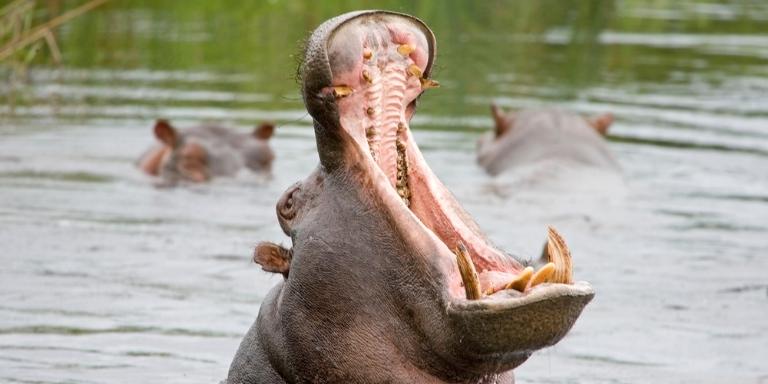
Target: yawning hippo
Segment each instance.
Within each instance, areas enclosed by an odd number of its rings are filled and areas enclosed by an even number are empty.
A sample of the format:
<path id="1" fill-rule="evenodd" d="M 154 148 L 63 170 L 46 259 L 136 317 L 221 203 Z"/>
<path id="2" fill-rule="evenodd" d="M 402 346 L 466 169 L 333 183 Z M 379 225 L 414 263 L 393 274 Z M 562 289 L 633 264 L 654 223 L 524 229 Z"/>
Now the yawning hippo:
<path id="1" fill-rule="evenodd" d="M 138 161 L 139 168 L 147 174 L 160 177 L 164 182 L 173 183 L 182 180 L 194 182 L 203 182 L 219 176 L 234 176 L 243 166 L 255 172 L 269 173 L 274 156 L 268 142 L 274 131 L 274 126 L 270 123 L 263 123 L 251 133 L 240 133 L 218 125 L 204 125 L 183 130 L 175 129 L 167 120 L 158 120 L 154 127 L 154 133 L 160 143 L 146 151 Z"/>
<path id="2" fill-rule="evenodd" d="M 300 69 L 304 102 L 313 119 L 320 164 L 307 179 L 289 188 L 276 205 L 280 225 L 292 240 L 292 249 L 265 242 L 257 247 L 254 258 L 267 271 L 282 273 L 284 278 L 264 299 L 256 322 L 244 338 L 230 368 L 227 383 L 513 383 L 512 369 L 524 362 L 535 350 L 555 344 L 566 334 L 594 294 L 588 283 L 572 283 L 570 256 L 561 238 L 552 229 L 543 262 L 535 269 L 491 246 L 475 223 L 427 166 L 408 126 L 415 111 L 417 99 L 425 89 L 438 85 L 428 78 L 435 59 L 435 38 L 423 21 L 407 15 L 382 11 L 365 11 L 343 14 L 322 24 L 309 38 Z"/>
<path id="3" fill-rule="evenodd" d="M 478 142 L 478 163 L 490 174 L 495 176 L 509 169 L 527 167 L 538 164 L 551 163 L 566 164 L 570 167 L 592 167 L 618 171 L 618 164 L 609 150 L 604 138 L 613 120 L 612 114 L 604 114 L 589 119 L 571 112 L 555 109 L 533 109 L 507 113 L 503 112 L 496 105 L 492 105 L 491 109 L 495 128 L 481 137 Z"/>

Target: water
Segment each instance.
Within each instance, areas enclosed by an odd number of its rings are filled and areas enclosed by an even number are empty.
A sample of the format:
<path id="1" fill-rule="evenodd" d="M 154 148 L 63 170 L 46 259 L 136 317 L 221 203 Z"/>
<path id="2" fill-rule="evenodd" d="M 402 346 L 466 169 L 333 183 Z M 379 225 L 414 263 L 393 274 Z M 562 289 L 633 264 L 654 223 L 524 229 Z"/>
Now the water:
<path id="1" fill-rule="evenodd" d="M 421 2 L 417 5 L 393 1 L 375 5 L 421 15 L 434 29 L 440 46 L 436 77 L 444 86 L 425 95 L 413 126 L 427 161 L 497 244 L 506 249 L 533 256 L 540 249 L 547 224 L 555 224 L 568 240 L 575 257 L 576 278 L 592 281 L 598 294 L 567 337 L 555 347 L 539 352 L 516 371 L 519 383 L 768 383 L 768 165 L 768 6 L 758 2 L 582 2 L 569 9 L 559 2 L 493 3 L 496 8 L 480 9 L 470 3 Z M 63 28 L 58 36 L 66 64 L 60 68 L 33 66 L 28 84 L 0 88 L 7 101 L 0 112 L 0 383 L 215 382 L 223 378 L 241 337 L 254 320 L 262 297 L 282 277 L 267 275 L 249 260 L 257 241 L 288 242 L 277 225 L 273 206 L 286 187 L 309 174 L 317 162 L 313 134 L 292 79 L 298 40 L 325 18 L 353 8 L 350 4 L 285 4 L 277 2 L 235 7 L 222 3 L 118 1 Z M 624 169 L 627 191 L 586 196 L 507 189 L 507 180 L 487 178 L 474 163 L 474 141 L 491 123 L 486 107 L 491 100 L 511 108 L 556 104 L 588 114 L 609 111 L 616 115 L 610 145 Z M 152 141 L 150 126 L 156 117 L 171 118 L 179 127 L 216 119 L 245 131 L 263 119 L 277 121 L 275 175 L 267 181 L 247 174 L 208 185 L 173 189 L 156 188 L 133 167 L 133 161 Z"/>

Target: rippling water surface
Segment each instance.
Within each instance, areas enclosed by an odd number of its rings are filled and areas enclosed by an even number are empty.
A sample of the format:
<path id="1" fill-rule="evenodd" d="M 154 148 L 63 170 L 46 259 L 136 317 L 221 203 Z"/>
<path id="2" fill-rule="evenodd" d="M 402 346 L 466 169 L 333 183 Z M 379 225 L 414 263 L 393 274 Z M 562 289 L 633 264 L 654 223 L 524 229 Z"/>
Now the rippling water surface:
<path id="1" fill-rule="evenodd" d="M 439 43 L 437 78 L 444 86 L 425 95 L 412 126 L 427 161 L 498 245 L 527 256 L 538 253 L 548 224 L 555 224 L 568 240 L 575 257 L 576 278 L 592 281 L 598 295 L 563 342 L 538 353 L 516 371 L 519 383 L 768 383 L 768 21 L 768 8 L 764 3 L 650 2 L 633 1 L 566 3 L 487 3 L 488 10 L 459 2 L 452 13 L 441 2 L 365 4 L 417 13 L 434 27 Z M 0 383 L 215 382 L 223 378 L 242 335 L 254 320 L 262 297 L 281 277 L 269 275 L 250 262 L 252 247 L 260 240 L 288 243 L 277 223 L 273 208 L 281 192 L 311 171 L 317 162 L 313 132 L 293 79 L 297 41 L 322 20 L 351 7 L 268 3 L 235 9 L 193 1 L 187 3 L 126 1 L 113 4 L 66 26 L 59 35 L 66 62 L 62 68 L 34 67 L 25 84 L 3 85 L 0 113 Z M 474 141 L 491 123 L 486 107 L 493 100 L 509 108 L 557 105 L 587 114 L 610 110 L 616 116 L 609 144 L 624 169 L 625 190 L 605 190 L 598 182 L 587 195 L 559 191 L 532 191 L 512 187 L 508 178 L 489 178 L 474 164 Z M 157 189 L 132 163 L 153 140 L 150 127 L 157 117 L 171 118 L 179 127 L 214 119 L 246 131 L 265 118 L 279 123 L 273 143 L 277 156 L 272 179 L 261 179 L 247 174 L 201 186 Z"/>

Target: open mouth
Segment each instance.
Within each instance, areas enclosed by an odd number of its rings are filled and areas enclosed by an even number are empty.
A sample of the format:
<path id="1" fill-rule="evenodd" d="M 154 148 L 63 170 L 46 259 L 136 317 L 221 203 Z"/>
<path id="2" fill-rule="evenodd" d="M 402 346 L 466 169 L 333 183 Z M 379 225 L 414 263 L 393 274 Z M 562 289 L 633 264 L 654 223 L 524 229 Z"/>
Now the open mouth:
<path id="1" fill-rule="evenodd" d="M 440 243 L 437 257 L 442 265 L 449 265 L 446 284 L 453 299 L 477 300 L 525 296 L 535 288 L 552 284 L 572 284 L 572 264 L 570 254 L 561 236 L 550 227 L 544 262 L 538 269 L 523 264 L 492 246 L 475 223 L 433 173 L 425 161 L 411 133 L 409 122 L 414 112 L 417 98 L 426 90 L 439 85 L 429 77 L 434 55 L 435 41 L 431 31 L 416 19 L 388 13 L 370 13 L 363 17 L 354 17 L 340 23 L 328 35 L 325 46 L 326 59 L 330 73 L 330 86 L 319 88 L 318 99 L 335 100 L 343 145 L 356 147 L 353 159 L 348 160 L 370 184 L 365 189 L 378 196 L 389 209 L 401 215 L 412 215 L 417 228 L 413 229 Z"/>

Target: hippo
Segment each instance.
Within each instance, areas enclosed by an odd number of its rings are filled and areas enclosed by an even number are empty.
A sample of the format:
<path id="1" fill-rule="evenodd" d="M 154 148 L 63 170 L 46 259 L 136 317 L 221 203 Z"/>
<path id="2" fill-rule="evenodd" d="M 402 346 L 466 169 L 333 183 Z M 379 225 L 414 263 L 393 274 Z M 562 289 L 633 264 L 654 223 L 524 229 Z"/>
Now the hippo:
<path id="1" fill-rule="evenodd" d="M 154 126 L 154 135 L 161 142 L 145 152 L 138 161 L 138 167 L 147 174 L 160 177 L 164 182 L 172 184 L 179 181 L 204 182 L 218 176 L 234 176 L 243 166 L 254 172 L 266 174 L 270 173 L 274 154 L 268 143 L 274 132 L 274 125 L 270 123 L 263 123 L 254 129 L 253 133 L 241 133 L 219 125 L 203 125 L 181 130 L 174 127 L 166 120 L 157 120 Z"/>
<path id="2" fill-rule="evenodd" d="M 604 114 L 589 118 L 567 111 L 553 108 L 537 109 L 528 109 L 506 113 L 493 103 L 491 110 L 495 126 L 493 130 L 482 136 L 478 141 L 477 162 L 489 175 L 496 176 L 506 171 L 548 162 L 567 163 L 571 166 L 591 167 L 615 171 L 619 171 L 619 165 L 609 150 L 604 137 L 613 121 L 612 114 Z"/>
<path id="3" fill-rule="evenodd" d="M 298 70 L 304 103 L 313 122 L 320 163 L 306 179 L 289 187 L 276 204 L 277 221 L 292 243 L 290 247 L 264 241 L 256 246 L 253 259 L 265 270 L 283 276 L 262 301 L 257 319 L 243 339 L 230 366 L 226 383 L 514 383 L 513 369 L 529 358 L 534 351 L 558 343 L 566 334 L 595 294 L 589 282 L 573 282 L 571 255 L 563 239 L 553 228 L 549 230 L 547 251 L 537 261 L 523 261 L 490 245 L 482 231 L 426 164 L 409 126 L 421 93 L 439 84 L 430 78 L 436 55 L 436 38 L 424 22 L 412 16 L 388 11 L 358 11 L 337 16 L 321 24 L 308 38 Z"/>

